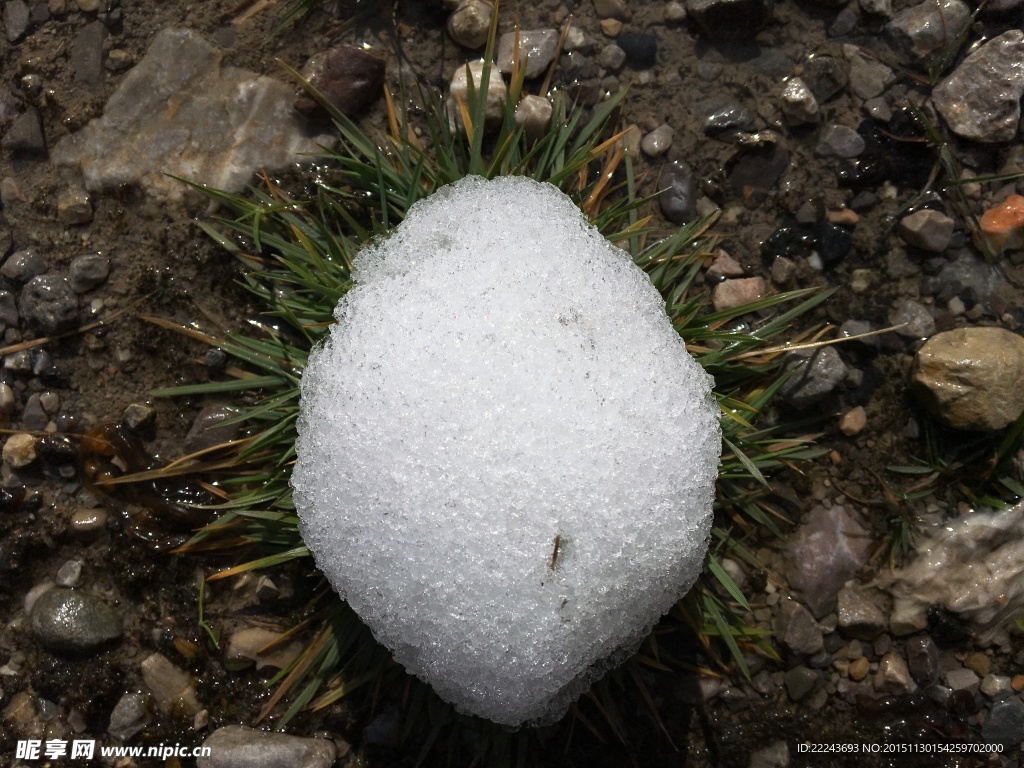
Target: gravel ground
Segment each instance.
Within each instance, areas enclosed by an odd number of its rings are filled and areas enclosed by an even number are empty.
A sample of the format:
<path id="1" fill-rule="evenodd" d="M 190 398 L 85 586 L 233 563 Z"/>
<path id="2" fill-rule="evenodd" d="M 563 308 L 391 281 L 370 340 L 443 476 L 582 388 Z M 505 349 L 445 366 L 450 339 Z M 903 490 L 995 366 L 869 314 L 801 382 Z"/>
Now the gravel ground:
<path id="1" fill-rule="evenodd" d="M 558 765 L 1012 765 L 1024 732 L 1024 642 L 1005 624 L 1016 599 L 1015 549 L 1001 577 L 961 571 L 970 562 L 988 562 L 1018 537 L 1019 513 L 1000 521 L 972 548 L 951 546 L 937 586 L 934 572 L 889 578 L 889 536 L 896 520 L 916 521 L 921 531 L 911 548 L 945 552 L 935 533 L 973 508 L 953 481 L 940 477 L 931 495 L 904 499 L 922 479 L 886 470 L 925 455 L 932 435 L 954 478 L 973 478 L 980 470 L 956 463 L 971 450 L 993 444 L 1024 407 L 1018 400 L 1024 245 L 1022 185 L 1010 179 L 943 189 L 936 181 L 949 172 L 964 180 L 1024 169 L 1018 124 L 1024 60 L 1019 2 L 1000 0 L 977 13 L 957 1 L 914 2 L 643 2 L 636 0 L 543 1 L 517 9 L 523 29 L 558 29 L 571 12 L 573 28 L 551 82 L 587 107 L 628 84 L 623 110 L 644 192 L 672 189 L 653 213 L 666 227 L 717 208 L 724 252 L 707 274 L 712 301 L 721 308 L 738 295 L 828 284 L 839 288 L 814 318 L 852 333 L 902 327 L 820 353 L 783 395 L 772 419 L 811 418 L 827 456 L 774 480 L 770 504 L 788 519 L 784 537 L 751 540 L 764 567 L 729 564 L 751 598 L 751 623 L 774 632 L 779 661 L 750 656 L 752 676 L 650 676 L 665 734 L 634 691 L 622 693 L 629 743 L 601 745 L 584 732 L 543 760 Z M 196 225 L 203 205 L 192 197 L 168 201 L 163 177 L 97 176 L 101 161 L 138 136 L 122 165 L 137 168 L 164 137 L 116 124 L 106 149 L 85 161 L 63 141 L 96 119 L 163 30 L 187 28 L 223 53 L 223 71 L 236 67 L 283 81 L 277 58 L 297 65 L 334 45 L 367 43 L 385 58 L 390 82 L 398 77 L 394 35 L 425 84 L 441 87 L 473 52 L 453 42 L 440 1 L 333 4 L 300 26 L 273 33 L 286 3 L 10 0 L 3 5 L 0 177 L 0 321 L 4 328 L 0 410 L 7 421 L 0 482 L 0 766 L 45 764 L 15 757 L 19 743 L 92 740 L 98 745 L 198 744 L 223 725 L 250 724 L 269 695 L 265 682 L 291 649 L 256 670 L 241 663 L 301 611 L 310 575 L 289 570 L 209 588 L 205 616 L 235 649 L 209 655 L 198 617 L 200 576 L 224 563 L 214 556 L 176 557 L 165 552 L 196 522 L 151 511 L 156 493 L 113 502 L 90 492 L 87 481 L 104 459 L 88 441 L 65 438 L 120 421 L 134 437 L 123 453 L 142 462 L 181 456 L 195 423 L 209 423 L 226 403 L 148 398 L 153 388 L 203 380 L 217 364 L 200 348 L 141 320 L 144 313 L 217 330 L 239 328 L 259 310 L 234 281 L 238 267 Z M 396 747 L 398 702 L 354 701 L 293 722 L 289 732 L 323 739 L 309 747 L 311 765 L 413 765 L 419 747 Z M 934 394 L 956 365 L 922 344 L 955 329 L 1002 328 L 1009 337 L 965 336 L 953 358 L 975 360 L 969 407 Z M 194 765 L 193 758 L 99 758 L 106 765 Z M 217 754 L 238 756 L 253 737 L 220 730 Z M 910 105 L 921 105 L 941 139 L 945 159 L 915 123 Z M 943 584 L 993 609 L 956 614 Z M 209 54 L 183 32 L 181 69 Z M 359 114 L 368 132 L 385 125 L 378 98 Z M 162 119 L 190 116 L 188 103 L 169 102 Z M 1003 753 L 950 751 L 985 743 L 999 744 Z M 301 189 L 303 173 L 285 169 L 282 183 Z M 514 10 L 502 8 L 500 31 L 513 29 Z M 296 756 L 248 764 L 302 765 Z M 192 91 L 218 93 L 204 79 Z M 471 35 L 464 15 L 455 36 Z M 49 764 L 79 765 L 66 754 Z"/>

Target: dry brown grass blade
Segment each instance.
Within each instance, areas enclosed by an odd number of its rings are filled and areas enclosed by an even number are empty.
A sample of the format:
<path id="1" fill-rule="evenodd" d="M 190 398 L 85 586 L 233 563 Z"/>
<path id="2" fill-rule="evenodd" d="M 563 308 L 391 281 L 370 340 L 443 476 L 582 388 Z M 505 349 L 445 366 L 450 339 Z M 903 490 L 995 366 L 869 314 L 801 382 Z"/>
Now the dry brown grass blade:
<path id="1" fill-rule="evenodd" d="M 879 335 L 900 329 L 908 324 L 902 324 L 851 336 L 846 336 L 829 340 L 821 341 L 819 337 L 835 326 L 826 326 L 817 331 L 813 340 L 809 342 L 783 345 L 739 354 L 731 359 L 740 360 L 756 358 L 766 356 L 764 360 L 759 362 L 768 362 L 779 354 L 806 349 L 813 349 Z"/>
<path id="2" fill-rule="evenodd" d="M 599 179 L 584 202 L 582 208 L 589 219 L 593 220 L 600 211 L 604 198 L 609 191 L 609 185 L 612 180 L 614 173 L 624 156 L 624 149 L 620 145 L 615 147 L 611 154 L 606 160 Z"/>
<path id="3" fill-rule="evenodd" d="M 261 722 L 272 712 L 274 708 L 291 688 L 299 680 L 306 674 L 322 648 L 330 638 L 331 626 L 323 626 L 296 662 L 294 667 L 288 675 L 281 683 L 256 718 L 256 724 Z"/>
<path id="4" fill-rule="evenodd" d="M 555 55 L 549 66 L 546 76 L 539 90 L 539 95 L 545 95 L 549 92 L 553 75 L 560 59 L 572 20 L 571 14 L 564 19 L 556 47 Z M 517 35 L 518 33 L 518 24 L 517 26 Z M 518 38 L 517 40 L 517 49 L 518 47 Z"/>

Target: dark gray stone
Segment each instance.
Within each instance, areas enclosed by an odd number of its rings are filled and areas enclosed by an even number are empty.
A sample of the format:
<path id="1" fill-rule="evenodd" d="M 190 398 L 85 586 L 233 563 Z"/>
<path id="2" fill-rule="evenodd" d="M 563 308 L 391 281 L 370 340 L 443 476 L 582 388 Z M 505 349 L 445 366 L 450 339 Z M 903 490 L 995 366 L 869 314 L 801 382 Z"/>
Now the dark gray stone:
<path id="1" fill-rule="evenodd" d="M 358 47 L 343 45 L 312 57 L 303 68 L 302 75 L 322 93 L 326 100 L 343 113 L 353 117 L 366 108 L 380 97 L 384 85 L 385 64 L 382 59 Z M 318 118 L 327 116 L 326 110 L 313 98 L 304 91 L 294 100 L 295 109 L 307 117 Z"/>
<path id="2" fill-rule="evenodd" d="M 941 4 L 933 0 L 926 0 L 897 13 L 886 26 L 886 32 L 896 50 L 910 60 L 922 60 L 955 45 L 957 38 L 970 22 L 971 14 L 970 8 L 960 0 L 941 0 Z"/>
<path id="3" fill-rule="evenodd" d="M 662 172 L 659 186 L 662 191 L 658 198 L 660 207 L 663 214 L 669 221 L 679 225 L 685 224 L 697 218 L 696 207 L 696 188 L 693 170 L 686 163 L 677 160 L 664 166 Z"/>
<path id="4" fill-rule="evenodd" d="M 776 639 L 780 644 L 795 654 L 810 656 L 823 650 L 824 644 L 821 629 L 808 610 L 794 600 L 785 600 L 780 604 L 775 619 L 774 627 Z"/>
<path id="5" fill-rule="evenodd" d="M 626 54 L 627 65 L 637 69 L 647 69 L 653 67 L 657 62 L 658 44 L 657 37 L 652 33 L 626 32 L 619 35 L 616 39 L 616 43 Z"/>
<path id="6" fill-rule="evenodd" d="M 21 416 L 21 423 L 23 428 L 30 431 L 42 431 L 50 419 L 41 405 L 39 393 L 33 393 L 27 400 Z"/>
<path id="7" fill-rule="evenodd" d="M 705 111 L 703 125 L 704 133 L 713 136 L 729 132 L 749 132 L 753 130 L 755 125 L 753 113 L 745 106 L 737 101 L 727 100 L 714 104 Z"/>
<path id="8" fill-rule="evenodd" d="M 109 260 L 105 257 L 98 254 L 87 254 L 74 258 L 69 267 L 69 284 L 74 292 L 80 294 L 85 293 L 101 285 L 107 280 L 110 270 Z"/>
<path id="9" fill-rule="evenodd" d="M 687 16 L 696 26 L 702 35 L 713 40 L 729 40 L 733 39 L 748 40 L 771 21 L 773 3 L 769 0 L 687 0 L 686 5 Z"/>
<path id="10" fill-rule="evenodd" d="M 540 30 L 521 30 L 518 34 L 520 49 L 520 62 L 525 61 L 527 79 L 535 78 L 545 73 L 554 59 L 557 49 L 559 31 L 554 29 L 542 29 Z M 505 73 L 511 72 L 515 47 L 516 32 L 508 32 L 499 38 L 496 62 L 499 69 Z"/>
<path id="11" fill-rule="evenodd" d="M 845 61 L 837 57 L 828 55 L 811 55 L 804 64 L 802 76 L 803 81 L 811 91 L 819 104 L 824 102 L 845 88 L 849 80 L 850 65 Z"/>
<path id="12" fill-rule="evenodd" d="M 933 253 L 940 253 L 948 248 L 952 240 L 955 222 L 952 218 L 939 211 L 928 209 L 922 209 L 902 218 L 899 225 L 899 236 L 909 245 Z"/>
<path id="13" fill-rule="evenodd" d="M 144 694 L 136 693 L 126 693 L 117 703 L 111 713 L 108 733 L 112 736 L 123 741 L 132 737 L 145 727 L 149 718 L 149 711 L 148 702 L 150 697 Z"/>
<path id="14" fill-rule="evenodd" d="M 186 453 L 196 452 L 237 438 L 240 433 L 241 427 L 238 422 L 227 424 L 223 423 L 238 416 L 238 411 L 227 406 L 212 405 L 203 408 L 197 416 L 185 438 L 183 446 Z"/>
<path id="15" fill-rule="evenodd" d="M 787 369 L 799 368 L 785 383 L 780 390 L 780 397 L 796 409 L 804 409 L 817 403 L 836 390 L 843 382 L 847 375 L 847 368 L 839 354 L 833 346 L 827 346 L 818 349 L 791 353 L 785 365 Z"/>
<path id="16" fill-rule="evenodd" d="M 47 148 L 40 115 L 35 108 L 30 106 L 17 118 L 12 123 L 0 144 L 5 149 L 12 152 L 24 154 L 44 154 Z"/>
<path id="17" fill-rule="evenodd" d="M 804 666 L 796 666 L 785 673 L 785 685 L 790 698 L 795 701 L 800 701 L 817 689 L 821 682 L 821 673 Z"/>
<path id="18" fill-rule="evenodd" d="M 0 290 L 0 322 L 8 326 L 16 327 L 19 324 L 20 318 L 14 294 L 9 291 L 4 290 Z"/>
<path id="19" fill-rule="evenodd" d="M 915 636 L 906 641 L 905 649 L 908 666 L 913 677 L 921 686 L 927 686 L 937 681 L 939 670 L 939 649 L 929 635 Z"/>
<path id="20" fill-rule="evenodd" d="M 74 329 L 78 324 L 78 299 L 65 278 L 51 274 L 33 277 L 22 289 L 19 295 L 18 304 L 21 316 L 33 330 L 48 335 L 58 334 Z"/>
<path id="21" fill-rule="evenodd" d="M 933 98 L 936 108 L 946 121 L 952 131 L 969 140 L 987 143 L 1010 141 L 1016 137 L 1021 114 L 1020 106 L 1024 88 L 1024 32 L 1015 28 L 986 43 L 967 57 L 946 80 L 933 90 Z"/>
<path id="22" fill-rule="evenodd" d="M 93 21 L 80 29 L 72 41 L 70 48 L 70 59 L 74 70 L 76 83 L 93 90 L 99 90 L 103 87 L 105 73 L 103 62 L 103 45 L 107 34 L 105 26 L 99 21 Z"/>
<path id="23" fill-rule="evenodd" d="M 815 152 L 820 155 L 843 158 L 853 158 L 858 156 L 865 150 L 865 139 L 854 129 L 843 125 L 833 124 L 824 128 Z"/>
<path id="24" fill-rule="evenodd" d="M 1024 703 L 1019 699 L 1015 697 L 994 703 L 981 729 L 981 740 L 986 743 L 994 743 L 1001 744 L 1005 749 L 1016 748 L 1024 739 Z"/>
<path id="25" fill-rule="evenodd" d="M 789 768 L 791 760 L 787 742 L 785 741 L 777 741 L 769 746 L 751 753 L 748 768 Z"/>
<path id="26" fill-rule="evenodd" d="M 24 283 L 46 271 L 46 262 L 32 250 L 21 250 L 13 253 L 0 268 L 0 274 L 12 281 L 19 284 Z"/>
<path id="27" fill-rule="evenodd" d="M 123 630 L 121 618 L 113 609 L 101 600 L 81 591 L 55 587 L 41 595 L 33 605 L 29 623 L 33 634 L 40 643 L 52 651 L 73 653 L 93 651 L 104 645 L 121 637 Z"/>

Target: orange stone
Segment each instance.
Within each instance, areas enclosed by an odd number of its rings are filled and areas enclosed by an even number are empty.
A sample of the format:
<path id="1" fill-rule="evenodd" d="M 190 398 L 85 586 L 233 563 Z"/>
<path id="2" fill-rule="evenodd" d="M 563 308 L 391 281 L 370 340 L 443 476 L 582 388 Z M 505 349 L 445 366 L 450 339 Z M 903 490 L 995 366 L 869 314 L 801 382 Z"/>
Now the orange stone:
<path id="1" fill-rule="evenodd" d="M 981 230 L 990 247 L 998 254 L 1002 254 L 1005 250 L 1018 248 L 1024 245 L 1024 196 L 1014 194 L 1001 203 L 985 211 L 980 219 Z"/>
<path id="2" fill-rule="evenodd" d="M 1013 690 L 1017 692 L 1024 691 L 1024 674 L 1018 674 L 1013 677 L 1011 681 L 1011 686 Z"/>

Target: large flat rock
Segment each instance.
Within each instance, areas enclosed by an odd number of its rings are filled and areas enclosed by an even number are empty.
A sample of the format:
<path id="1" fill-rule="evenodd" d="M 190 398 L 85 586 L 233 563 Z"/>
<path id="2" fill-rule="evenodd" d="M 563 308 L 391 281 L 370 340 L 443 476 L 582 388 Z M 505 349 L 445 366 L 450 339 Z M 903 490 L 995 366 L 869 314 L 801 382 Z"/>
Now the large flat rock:
<path id="1" fill-rule="evenodd" d="M 259 168 L 277 169 L 302 160 L 302 156 L 332 141 L 329 135 L 312 135 L 292 106 L 295 91 L 286 83 L 237 68 L 222 66 L 222 53 L 191 30 L 167 28 L 157 34 L 141 62 L 128 73 L 107 103 L 102 116 L 90 122 L 85 128 L 57 143 L 52 156 L 59 165 L 80 166 L 88 190 L 98 191 L 137 183 L 155 198 L 180 201 L 187 188 L 172 176 L 231 191 L 240 191 Z"/>

